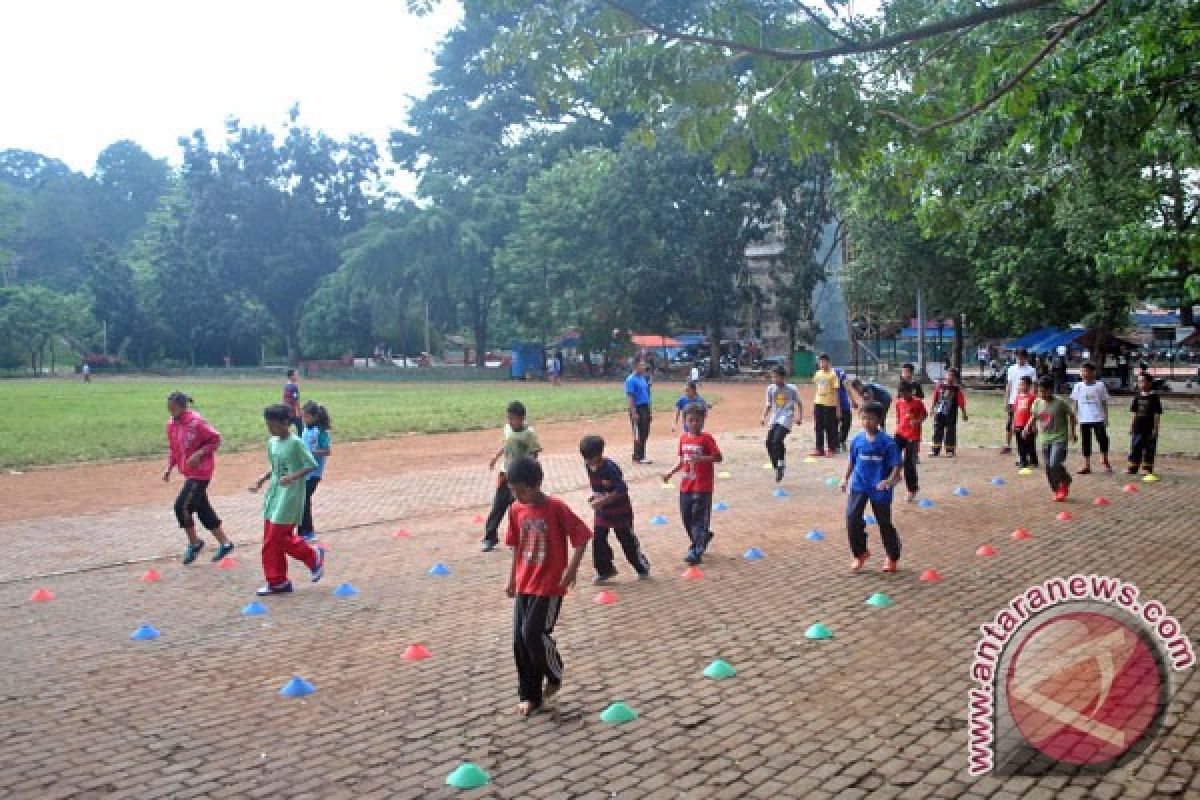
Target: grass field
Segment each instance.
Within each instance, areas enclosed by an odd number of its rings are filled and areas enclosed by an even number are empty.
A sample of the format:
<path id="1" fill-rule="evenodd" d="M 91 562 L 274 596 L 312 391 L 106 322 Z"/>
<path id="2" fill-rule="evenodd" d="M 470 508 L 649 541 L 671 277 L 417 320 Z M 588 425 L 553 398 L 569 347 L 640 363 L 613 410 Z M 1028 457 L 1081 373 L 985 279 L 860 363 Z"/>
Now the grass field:
<path id="1" fill-rule="evenodd" d="M 266 435 L 261 414 L 264 405 L 280 402 L 280 383 L 199 381 L 169 382 L 135 379 L 101 380 L 91 384 L 53 380 L 0 381 L 0 469 L 18 469 L 30 466 L 164 455 L 165 396 L 176 389 L 187 391 L 195 400 L 194 408 L 222 431 L 224 452 L 261 446 Z M 337 441 L 365 440 L 414 431 L 424 433 L 470 430 L 504 425 L 504 407 L 514 398 L 526 403 L 533 423 L 621 412 L 625 405 L 620 383 L 555 388 L 539 384 L 469 383 L 409 385 L 312 381 L 301 384 L 302 401 L 314 400 L 325 405 L 331 413 Z M 656 408 L 667 410 L 675 399 L 672 393 L 656 392 Z"/>

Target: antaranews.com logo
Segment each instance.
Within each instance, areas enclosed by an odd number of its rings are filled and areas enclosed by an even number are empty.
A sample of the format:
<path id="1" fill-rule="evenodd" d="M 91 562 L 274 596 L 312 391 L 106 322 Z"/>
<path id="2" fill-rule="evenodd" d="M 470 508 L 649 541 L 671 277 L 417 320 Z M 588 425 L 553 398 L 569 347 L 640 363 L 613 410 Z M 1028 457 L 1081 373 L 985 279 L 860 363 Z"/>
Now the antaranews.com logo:
<path id="1" fill-rule="evenodd" d="M 970 774 L 1042 774 L 1055 771 L 1108 770 L 1140 752 L 1154 739 L 1169 701 L 1169 672 L 1186 670 L 1195 664 L 1195 650 L 1179 622 L 1158 601 L 1140 601 L 1137 587 L 1119 579 L 1095 574 L 1050 579 L 1021 593 L 984 625 L 972 659 L 971 678 L 978 686 L 969 691 L 968 770 Z"/>

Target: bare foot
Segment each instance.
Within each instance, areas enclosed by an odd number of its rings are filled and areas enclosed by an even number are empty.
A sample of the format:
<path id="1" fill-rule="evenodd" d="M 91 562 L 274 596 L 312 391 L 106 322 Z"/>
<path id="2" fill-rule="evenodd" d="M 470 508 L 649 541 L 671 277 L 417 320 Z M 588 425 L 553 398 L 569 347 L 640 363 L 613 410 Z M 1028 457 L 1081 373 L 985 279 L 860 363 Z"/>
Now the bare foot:
<path id="1" fill-rule="evenodd" d="M 540 707 L 529 701 L 521 701 L 517 707 L 517 712 L 520 717 L 528 717 L 535 713 Z"/>

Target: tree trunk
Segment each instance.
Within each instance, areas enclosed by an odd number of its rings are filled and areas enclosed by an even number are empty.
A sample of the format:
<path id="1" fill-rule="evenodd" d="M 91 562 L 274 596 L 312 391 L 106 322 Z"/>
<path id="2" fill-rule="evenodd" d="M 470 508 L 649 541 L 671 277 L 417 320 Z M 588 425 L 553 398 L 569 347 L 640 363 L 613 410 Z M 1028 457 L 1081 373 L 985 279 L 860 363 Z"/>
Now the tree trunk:
<path id="1" fill-rule="evenodd" d="M 954 368 L 958 371 L 961 380 L 962 375 L 964 348 L 964 337 L 965 315 L 959 314 L 955 322 L 953 341 L 953 354 L 952 359 Z"/>
<path id="2" fill-rule="evenodd" d="M 914 377 L 919 382 L 927 382 L 928 378 L 926 370 L 926 353 L 925 320 L 924 299 L 922 287 L 918 287 L 916 291 L 917 335 L 917 360 L 915 366 Z"/>
<path id="3" fill-rule="evenodd" d="M 477 302 L 473 315 L 473 321 L 472 325 L 476 351 L 475 356 L 475 363 L 478 368 L 484 368 L 486 364 L 486 350 L 488 323 L 488 312 Z"/>

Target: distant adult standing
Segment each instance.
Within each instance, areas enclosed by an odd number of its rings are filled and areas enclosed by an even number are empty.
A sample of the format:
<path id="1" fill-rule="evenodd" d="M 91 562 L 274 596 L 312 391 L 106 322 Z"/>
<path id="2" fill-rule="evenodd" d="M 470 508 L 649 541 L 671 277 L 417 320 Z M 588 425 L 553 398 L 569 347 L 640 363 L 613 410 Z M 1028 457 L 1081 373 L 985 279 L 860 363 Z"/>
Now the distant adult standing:
<path id="1" fill-rule="evenodd" d="M 977 350 L 977 357 L 979 365 L 979 373 L 981 378 L 984 374 L 989 361 L 989 352 L 987 346 L 980 346 Z"/>
<path id="2" fill-rule="evenodd" d="M 290 416 L 289 425 L 294 426 L 299 437 L 303 435 L 303 424 L 301 415 L 300 394 L 297 378 L 297 373 L 295 369 L 288 369 L 286 374 L 287 380 L 282 391 L 282 404 L 288 408 Z"/>
<path id="3" fill-rule="evenodd" d="M 812 456 L 832 456 L 839 449 L 839 429 L 842 414 L 837 391 L 841 387 L 837 374 L 832 370 L 829 354 L 821 353 L 818 357 L 818 368 L 813 375 L 814 391 L 813 411 L 815 430 L 815 447 Z"/>
<path id="4" fill-rule="evenodd" d="M 91 376 L 90 365 L 85 362 L 82 366 L 81 370 L 83 378 L 83 382 L 87 383 L 91 383 Z"/>
<path id="5" fill-rule="evenodd" d="M 633 463 L 646 464 L 652 463 L 645 458 L 645 449 L 652 419 L 650 387 L 645 374 L 646 366 L 645 362 L 639 359 L 634 362 L 632 371 L 625 381 L 625 392 L 627 399 L 633 437 Z"/>
<path id="6" fill-rule="evenodd" d="M 1037 385 L 1038 375 L 1037 370 L 1029 362 L 1029 353 L 1023 348 L 1016 351 L 1017 363 L 1009 366 L 1006 373 L 1005 403 L 1007 415 L 1005 439 L 1005 444 L 1001 451 L 1002 454 L 1012 453 L 1011 447 L 1013 432 L 1013 424 L 1014 406 L 1021 378 L 1029 377 L 1032 385 Z"/>
<path id="7" fill-rule="evenodd" d="M 549 364 L 549 369 L 552 385 L 556 387 L 560 385 L 563 366 L 562 356 L 561 351 L 557 351 L 551 356 Z"/>
<path id="8" fill-rule="evenodd" d="M 699 366 L 693 363 L 689 373 L 689 383 L 695 384 L 698 389 L 701 376 Z"/>

